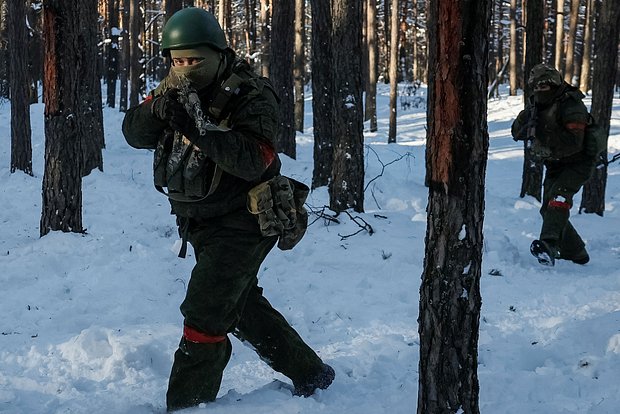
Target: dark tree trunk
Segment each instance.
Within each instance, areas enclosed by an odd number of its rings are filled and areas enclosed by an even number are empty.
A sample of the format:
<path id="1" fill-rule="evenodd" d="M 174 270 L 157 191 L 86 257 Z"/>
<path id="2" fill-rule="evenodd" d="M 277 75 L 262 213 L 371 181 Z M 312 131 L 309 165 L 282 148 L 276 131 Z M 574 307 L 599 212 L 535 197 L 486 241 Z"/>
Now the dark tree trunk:
<path id="1" fill-rule="evenodd" d="M 32 154 L 30 112 L 30 94 L 27 46 L 26 9 L 24 1 L 10 1 L 8 9 L 8 39 L 10 62 L 11 131 L 11 173 L 20 170 L 32 176 Z"/>
<path id="2" fill-rule="evenodd" d="M 122 113 L 128 110 L 128 80 L 129 76 L 130 54 L 129 28 L 130 24 L 130 0 L 119 0 L 122 6 L 120 10 L 121 20 L 121 34 L 122 40 L 120 46 L 121 48 L 120 53 L 119 78 L 120 86 L 119 109 Z"/>
<path id="3" fill-rule="evenodd" d="M 294 118 L 295 116 L 295 130 L 303 133 L 304 127 L 304 106 L 305 66 L 305 0 L 295 0 L 295 42 L 294 63 L 295 101 Z"/>
<path id="4" fill-rule="evenodd" d="M 377 131 L 377 109 L 376 100 L 377 78 L 377 53 L 378 49 L 377 44 L 377 5 L 376 0 L 368 0 L 367 9 L 367 37 L 366 35 L 368 52 L 368 84 L 365 99 L 365 119 L 370 121 L 369 129 L 372 133 Z"/>
<path id="5" fill-rule="evenodd" d="M 618 44 L 620 33 L 620 6 L 617 2 L 605 1 L 602 6 L 596 33 L 595 55 L 596 59 L 593 66 L 592 97 L 592 103 L 591 112 L 593 116 L 609 135 L 612 105 L 618 60 Z M 584 186 L 579 212 L 595 213 L 603 217 L 605 206 L 605 192 L 607 177 L 607 165 L 600 165 Z M 602 156 L 607 159 L 607 150 Z"/>
<path id="6" fill-rule="evenodd" d="M 183 0 L 166 0 L 165 3 L 165 7 L 166 21 L 176 12 L 182 9 L 183 7 Z M 211 10 L 212 14 L 215 10 Z"/>
<path id="7" fill-rule="evenodd" d="M 140 9 L 140 4 L 141 0 L 130 0 L 130 84 L 129 103 L 130 107 L 136 106 L 141 99 L 145 89 L 145 82 L 142 62 L 144 58 L 141 46 L 141 37 L 144 27 L 142 13 Z"/>
<path id="8" fill-rule="evenodd" d="M 491 0 L 483 0 L 476 2 L 431 0 L 429 9 L 429 74 L 433 74 L 429 83 L 427 149 L 429 161 L 429 194 L 425 257 L 420 296 L 419 324 L 420 348 L 419 381 L 417 414 L 479 413 L 479 386 L 477 374 L 477 351 L 481 303 L 480 286 L 483 238 L 484 184 L 488 146 L 487 117 L 487 89 L 488 37 Z"/>
<path id="9" fill-rule="evenodd" d="M 296 158 L 294 106 L 294 80 L 293 76 L 294 40 L 294 24 L 295 0 L 273 0 L 272 31 L 271 43 L 272 47 L 270 69 L 270 77 L 280 98 L 280 123 L 277 140 L 277 150 L 294 159 Z"/>
<path id="10" fill-rule="evenodd" d="M 44 77 L 45 125 L 45 166 L 42 190 L 43 197 L 40 235 L 44 236 L 51 231 L 58 231 L 82 233 L 82 166 L 83 168 L 79 118 L 80 100 L 79 92 L 81 71 L 81 52 L 76 45 L 80 45 L 81 29 L 79 24 L 82 1 L 76 0 L 44 0 L 44 31 L 45 53 Z"/>
<path id="11" fill-rule="evenodd" d="M 103 170 L 103 163 L 102 150 L 105 146 L 104 141 L 101 85 L 97 70 L 97 22 L 98 16 L 96 0 L 82 0 L 79 7 L 80 19 L 77 23 L 79 27 L 79 53 L 81 65 L 78 93 L 80 97 L 79 113 L 78 117 L 79 133 L 82 138 L 83 162 L 83 167 L 82 171 L 85 176 L 95 169 Z"/>
<path id="12" fill-rule="evenodd" d="M 37 103 L 39 99 L 38 92 L 38 86 L 43 77 L 43 50 L 42 31 L 43 17 L 41 0 L 32 0 L 28 2 L 29 6 L 26 11 L 28 23 L 30 29 L 28 35 L 27 46 L 29 62 L 28 65 L 30 89 L 30 103 Z"/>
<path id="13" fill-rule="evenodd" d="M 330 179 L 333 160 L 333 145 L 334 137 L 332 129 L 333 99 L 333 88 L 331 71 L 325 69 L 331 64 L 332 47 L 331 30 L 331 0 L 312 0 L 312 88 L 313 98 L 312 103 L 313 113 L 314 147 L 314 163 L 312 183 L 312 189 L 327 185 Z"/>
<path id="14" fill-rule="evenodd" d="M 398 12 L 399 9 L 398 0 L 391 0 L 391 21 L 390 44 L 390 60 L 389 67 L 390 86 L 389 109 L 390 109 L 389 122 L 388 143 L 396 143 L 397 121 L 397 106 L 396 104 L 398 92 L 398 62 L 399 58 L 398 53 L 398 39 L 399 35 Z"/>
<path id="15" fill-rule="evenodd" d="M 8 40 L 7 13 L 8 5 L 6 0 L 0 0 L 0 97 L 9 99 L 9 61 L 8 57 L 9 53 L 8 46 Z"/>
<path id="16" fill-rule="evenodd" d="M 362 63 L 360 53 L 343 53 L 343 51 L 361 51 L 362 31 L 362 9 L 360 0 L 333 0 L 332 44 L 340 46 L 338 50 L 333 49 L 332 63 L 329 67 L 339 69 L 329 72 L 334 79 L 332 124 L 334 140 L 334 149 L 331 180 L 329 184 L 330 207 L 333 211 L 340 212 L 350 208 L 361 213 L 364 208 L 364 174 L 362 84 L 361 73 Z"/>
<path id="17" fill-rule="evenodd" d="M 108 0 L 108 33 L 110 37 L 110 44 L 108 48 L 108 65 L 106 74 L 107 92 L 107 106 L 113 108 L 115 107 L 116 97 L 116 89 L 118 73 L 119 47 L 119 37 L 118 0 Z"/>
<path id="18" fill-rule="evenodd" d="M 526 43 L 525 76 L 527 77 L 531 69 L 537 64 L 542 63 L 543 38 L 544 20 L 544 5 L 543 0 L 527 0 L 527 15 L 526 32 L 528 33 Z M 539 160 L 533 157 L 530 149 L 526 143 L 524 146 L 524 159 L 522 175 L 522 183 L 520 197 L 525 197 L 525 195 L 530 195 L 540 201 L 542 196 L 543 163 Z M 527 102 L 532 91 L 526 87 L 524 93 L 525 102 Z"/>

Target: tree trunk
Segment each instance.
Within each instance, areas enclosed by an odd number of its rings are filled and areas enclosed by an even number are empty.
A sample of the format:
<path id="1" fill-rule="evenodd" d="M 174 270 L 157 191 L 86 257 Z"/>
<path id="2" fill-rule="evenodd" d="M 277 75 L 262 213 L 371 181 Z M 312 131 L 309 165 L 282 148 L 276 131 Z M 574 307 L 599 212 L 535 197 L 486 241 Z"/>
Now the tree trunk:
<path id="1" fill-rule="evenodd" d="M 390 69 L 389 73 L 390 83 L 390 94 L 389 107 L 390 111 L 389 120 L 389 124 L 388 143 L 396 143 L 397 122 L 396 120 L 397 114 L 397 104 L 396 104 L 398 92 L 398 62 L 399 58 L 398 53 L 398 37 L 399 33 L 398 14 L 398 0 L 391 0 L 391 22 L 390 45 Z"/>
<path id="2" fill-rule="evenodd" d="M 618 42 L 620 38 L 620 6 L 616 2 L 606 1 L 601 4 L 600 22 L 597 26 L 595 52 L 596 59 L 594 62 L 592 88 L 592 103 L 591 114 L 609 135 L 611 114 L 618 59 Z M 605 208 L 605 192 L 607 177 L 607 165 L 600 165 L 584 186 L 579 212 L 594 213 L 603 216 Z M 602 155 L 607 160 L 607 150 Z"/>
<path id="3" fill-rule="evenodd" d="M 482 262 L 484 199 L 484 185 L 488 144 L 487 121 L 487 73 L 489 20 L 491 8 L 491 0 L 472 2 L 464 0 L 445 1 L 431 0 L 429 16 L 429 68 L 429 85 L 427 151 L 430 160 L 428 213 L 424 269 L 420 291 L 419 329 L 420 345 L 418 401 L 417 414 L 479 413 L 479 386 L 477 374 L 477 351 L 481 303 L 480 284 Z"/>
<path id="4" fill-rule="evenodd" d="M 314 149 L 313 154 L 314 162 L 312 184 L 312 189 L 328 185 L 331 175 L 333 159 L 333 148 L 334 138 L 332 126 L 333 104 L 333 86 L 331 72 L 324 69 L 331 64 L 332 49 L 331 28 L 332 15 L 331 6 L 332 0 L 312 0 L 312 90 L 313 96 L 312 103 L 313 113 Z"/>
<path id="5" fill-rule="evenodd" d="M 82 138 L 83 162 L 82 173 L 86 176 L 96 168 L 103 172 L 103 161 L 102 150 L 105 146 L 104 140 L 102 102 L 100 77 L 97 72 L 97 22 L 98 16 L 96 0 L 80 1 L 79 14 L 80 20 L 76 23 L 80 29 L 79 36 L 79 51 L 81 66 L 79 81 L 79 92 L 80 100 L 78 120 L 79 128 L 79 133 Z"/>
<path id="6" fill-rule="evenodd" d="M 559 71 L 563 71 L 564 47 L 564 0 L 557 0 L 556 13 L 556 30 L 555 53 L 555 66 Z"/>
<path id="7" fill-rule="evenodd" d="M 577 32 L 577 26 L 579 18 L 579 12 L 580 0 L 571 0 L 570 9 L 569 31 L 567 40 L 566 63 L 564 74 L 564 79 L 567 83 L 572 84 L 574 74 L 575 74 L 574 68 L 575 52 L 575 47 Z"/>
<path id="8" fill-rule="evenodd" d="M 128 108 L 128 84 L 130 60 L 131 55 L 130 50 L 129 29 L 130 31 L 130 4 L 131 0 L 120 0 L 122 5 L 121 14 L 122 33 L 121 34 L 122 38 L 121 47 L 120 64 L 119 77 L 120 87 L 119 110 L 122 112 L 126 112 Z"/>
<path id="9" fill-rule="evenodd" d="M 295 105 L 294 109 L 295 129 L 297 131 L 303 132 L 304 128 L 304 102 L 305 70 L 305 0 L 295 0 L 295 30 L 294 77 Z"/>
<path id="10" fill-rule="evenodd" d="M 517 67 L 519 63 L 517 55 L 518 41 L 516 11 L 517 7 L 517 0 L 511 0 L 510 11 L 510 69 L 509 74 L 510 78 L 510 96 L 517 96 L 518 82 L 518 71 Z"/>
<path id="11" fill-rule="evenodd" d="M 527 38 L 526 51 L 525 74 L 529 77 L 530 70 L 537 64 L 543 61 L 542 56 L 544 17 L 544 5 L 543 0 L 527 0 L 527 16 L 526 31 L 528 34 Z M 534 157 L 528 145 L 524 145 L 524 159 L 520 197 L 530 195 L 540 201 L 542 196 L 543 163 Z M 527 102 L 532 92 L 527 86 L 524 92 L 525 103 Z"/>
<path id="12" fill-rule="evenodd" d="M 594 13 L 594 0 L 586 0 L 586 15 L 584 33 L 584 44 L 583 55 L 580 79 L 580 90 L 586 94 L 587 94 L 590 89 L 590 71 L 592 55 L 592 46 L 591 48 L 594 19 L 593 20 Z"/>
<path id="13" fill-rule="evenodd" d="M 108 0 L 108 33 L 110 40 L 110 44 L 108 48 L 108 62 L 106 74 L 107 92 L 107 106 L 111 108 L 115 108 L 116 94 L 116 83 L 118 75 L 118 54 L 119 50 L 118 13 L 118 0 Z"/>
<path id="14" fill-rule="evenodd" d="M 78 0 L 44 0 L 44 15 L 45 66 L 44 95 L 45 106 L 44 117 L 46 142 L 45 147 L 45 166 L 42 190 L 42 213 L 40 225 L 40 235 L 44 236 L 51 231 L 58 231 L 82 233 L 82 165 L 82 152 L 80 134 L 79 113 L 80 101 L 78 80 L 81 75 L 81 52 L 75 45 L 82 45 L 80 41 L 81 28 L 79 24 L 82 2 Z"/>
<path id="15" fill-rule="evenodd" d="M 31 104 L 39 102 L 38 89 L 39 82 L 43 79 L 43 43 L 42 36 L 43 14 L 41 4 L 41 0 L 29 0 L 26 12 L 26 17 L 28 20 L 29 30 L 27 42 L 27 47 L 29 62 L 28 66 L 30 90 L 29 94 L 30 96 L 29 100 Z"/>
<path id="16" fill-rule="evenodd" d="M 141 49 L 140 37 L 143 31 L 143 19 L 140 6 L 141 0 L 130 0 L 130 79 L 131 87 L 130 85 L 129 103 L 130 107 L 136 106 L 139 102 L 144 89 L 144 74 L 142 68 L 143 52 Z"/>
<path id="17" fill-rule="evenodd" d="M 269 72 L 271 48 L 270 43 L 271 39 L 270 22 L 270 0 L 260 0 L 260 29 L 259 36 L 261 44 L 261 72 L 263 77 L 271 77 Z"/>
<path id="18" fill-rule="evenodd" d="M 166 21 L 175 13 L 183 8 L 183 0 L 165 0 L 165 7 Z M 213 10 L 210 11 L 213 12 Z"/>
<path id="19" fill-rule="evenodd" d="M 30 112 L 30 86 L 28 66 L 26 15 L 25 5 L 24 1 L 10 1 L 8 7 L 8 42 L 10 61 L 9 69 L 10 77 L 11 133 L 11 163 L 10 170 L 13 174 L 17 169 L 32 176 L 32 154 Z"/>
<path id="20" fill-rule="evenodd" d="M 361 53 L 342 53 L 342 51 L 361 51 L 362 27 L 362 8 L 359 0 L 333 0 L 332 40 L 334 45 L 338 45 L 341 49 L 333 49 L 332 63 L 329 67 L 338 69 L 330 73 L 334 80 L 333 97 L 333 112 L 332 119 L 334 142 L 334 154 L 331 178 L 329 185 L 330 207 L 333 211 L 340 212 L 351 208 L 357 212 L 364 212 L 364 167 L 363 144 L 363 111 L 362 104 Z"/>
<path id="21" fill-rule="evenodd" d="M 9 63 L 8 36 L 7 13 L 8 5 L 6 0 L 0 0 L 0 97 L 9 99 L 10 80 L 9 77 Z"/>
<path id="22" fill-rule="evenodd" d="M 277 144 L 278 151 L 283 153 L 294 159 L 296 159 L 295 131 L 293 63 L 294 53 L 294 30 L 295 0 L 272 0 L 273 7 L 272 24 L 272 35 L 271 42 L 272 46 L 270 76 L 276 91 L 280 98 L 280 126 L 278 131 Z"/>
<path id="23" fill-rule="evenodd" d="M 377 76 L 377 53 L 378 49 L 377 44 L 377 5 L 376 0 L 368 0 L 367 9 L 367 32 L 368 64 L 368 85 L 365 98 L 365 119 L 370 121 L 370 132 L 377 132 L 377 107 L 376 100 Z"/>

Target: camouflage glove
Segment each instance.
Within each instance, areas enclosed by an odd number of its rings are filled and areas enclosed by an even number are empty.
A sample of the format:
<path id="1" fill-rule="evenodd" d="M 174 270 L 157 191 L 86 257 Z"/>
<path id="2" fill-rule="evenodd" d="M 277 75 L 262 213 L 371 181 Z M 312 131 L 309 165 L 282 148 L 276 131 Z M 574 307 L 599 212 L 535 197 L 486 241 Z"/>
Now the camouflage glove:
<path id="1" fill-rule="evenodd" d="M 151 106 L 151 112 L 154 117 L 159 120 L 164 121 L 169 123 L 173 118 L 180 116 L 180 113 L 185 113 L 185 110 L 182 105 L 178 100 L 179 91 L 176 89 L 169 89 L 162 95 L 153 99 Z"/>

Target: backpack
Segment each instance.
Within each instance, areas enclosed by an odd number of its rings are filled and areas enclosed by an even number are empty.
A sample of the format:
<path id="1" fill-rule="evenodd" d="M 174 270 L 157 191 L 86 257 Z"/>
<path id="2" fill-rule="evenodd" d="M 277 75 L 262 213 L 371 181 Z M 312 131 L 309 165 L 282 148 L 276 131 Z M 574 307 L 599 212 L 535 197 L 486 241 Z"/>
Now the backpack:
<path id="1" fill-rule="evenodd" d="M 602 152 L 607 150 L 607 135 L 601 125 L 596 122 L 593 116 L 589 113 L 589 121 L 586 127 L 584 137 L 584 153 L 589 157 L 598 161 L 599 156 Z"/>

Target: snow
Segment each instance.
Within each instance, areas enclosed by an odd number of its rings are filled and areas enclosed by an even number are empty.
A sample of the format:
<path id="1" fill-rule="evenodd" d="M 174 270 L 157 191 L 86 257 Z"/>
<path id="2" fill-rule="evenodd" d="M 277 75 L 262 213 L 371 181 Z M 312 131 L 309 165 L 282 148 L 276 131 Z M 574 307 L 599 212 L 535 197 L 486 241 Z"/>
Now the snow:
<path id="1" fill-rule="evenodd" d="M 10 104 L 0 105 L 0 206 L 0 285 L 4 288 L 0 301 L 0 413 L 164 413 L 165 392 L 173 354 L 181 333 L 182 318 L 178 309 L 183 297 L 194 258 L 178 259 L 172 249 L 177 240 L 177 230 L 166 199 L 152 186 L 152 152 L 129 148 L 121 134 L 122 115 L 115 109 L 104 108 L 106 141 L 104 172 L 94 171 L 83 182 L 83 219 L 87 235 L 53 232 L 39 239 L 44 142 L 43 105 L 32 105 L 33 178 L 20 172 L 10 174 Z M 417 398 L 419 343 L 417 324 L 420 277 L 423 269 L 427 192 L 424 182 L 425 108 L 398 111 L 398 143 L 387 145 L 389 91 L 380 84 L 378 133 L 366 133 L 366 213 L 339 217 L 339 224 L 311 215 L 308 234 L 292 252 L 272 251 L 258 275 L 267 297 L 282 312 L 303 337 L 337 372 L 333 386 L 309 398 L 293 397 L 272 380 L 289 381 L 273 371 L 250 350 L 233 338 L 234 355 L 226 369 L 218 401 L 186 413 L 235 413 L 312 414 L 316 413 L 401 414 L 414 412 Z M 509 138 L 509 127 L 522 105 L 521 97 L 508 97 L 504 89 L 501 99 L 489 101 L 490 146 L 486 182 L 481 313 L 479 347 L 480 406 L 483 414 L 617 413 L 620 393 L 620 164 L 610 165 L 604 217 L 573 213 L 572 220 L 586 241 L 592 261 L 584 267 L 561 261 L 553 269 L 539 266 L 527 249 L 540 230 L 539 203 L 531 198 L 519 198 L 522 166 L 521 146 Z M 298 135 L 298 161 L 283 157 L 283 172 L 309 185 L 312 176 L 312 129 Z M 614 100 L 610 152 L 620 151 L 620 101 Z M 329 204 L 326 187 L 312 192 L 307 203 L 317 213 Z M 353 218 L 359 216 L 372 227 L 374 233 L 363 232 Z M 305 125 L 311 125 L 311 97 L 307 96 Z"/>

